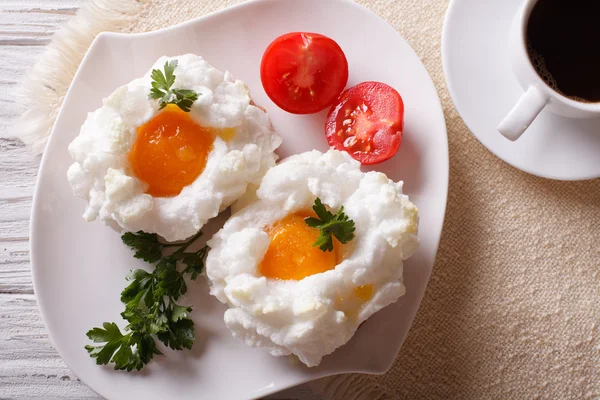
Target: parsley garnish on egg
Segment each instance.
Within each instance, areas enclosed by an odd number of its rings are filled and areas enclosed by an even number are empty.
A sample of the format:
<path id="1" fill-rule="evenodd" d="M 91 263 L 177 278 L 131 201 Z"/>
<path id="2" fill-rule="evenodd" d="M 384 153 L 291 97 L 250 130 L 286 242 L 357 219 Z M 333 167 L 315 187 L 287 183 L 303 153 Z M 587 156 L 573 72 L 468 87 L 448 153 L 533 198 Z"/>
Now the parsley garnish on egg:
<path id="1" fill-rule="evenodd" d="M 311 227 L 319 229 L 320 233 L 316 241 L 313 246 L 318 246 L 323 251 L 333 251 L 333 235 L 343 244 L 345 244 L 354 238 L 355 224 L 343 211 L 343 205 L 335 215 L 328 210 L 322 203 L 320 199 L 316 198 L 314 205 L 312 207 L 318 218 L 311 217 L 305 218 L 305 223 Z"/>
<path id="2" fill-rule="evenodd" d="M 185 112 L 189 112 L 194 101 L 198 100 L 198 95 L 194 90 L 180 89 L 171 89 L 176 77 L 174 72 L 178 64 L 178 60 L 174 60 L 165 63 L 164 68 L 164 73 L 157 69 L 153 69 L 151 74 L 152 82 L 152 87 L 149 99 L 159 101 L 159 105 L 161 110 L 169 104 L 174 104 L 176 105 Z"/>
<path id="3" fill-rule="evenodd" d="M 113 363 L 116 370 L 140 370 L 156 355 L 161 353 L 156 346 L 155 337 L 173 350 L 190 349 L 195 339 L 193 322 L 188 316 L 192 310 L 191 306 L 180 305 L 175 302 L 188 291 L 184 277 L 188 275 L 194 281 L 204 268 L 204 259 L 208 250 L 207 245 L 195 252 L 186 252 L 187 248 L 201 236 L 201 231 L 185 243 L 167 244 L 160 242 L 157 235 L 141 232 L 135 233 L 128 232 L 121 236 L 123 242 L 137 252 L 133 256 L 155 265 L 155 269 L 151 273 L 141 269 L 131 271 L 127 278 L 131 283 L 121 292 L 121 300 L 125 305 L 125 310 L 120 314 L 128 323 L 123 334 L 114 322 L 105 322 L 102 328 L 96 327 L 87 332 L 88 338 L 94 342 L 103 344 L 95 346 L 86 345 L 85 348 L 98 365 Z M 179 247 L 171 254 L 164 256 L 163 249 Z M 178 265 L 184 265 L 183 271 L 179 271 Z"/>

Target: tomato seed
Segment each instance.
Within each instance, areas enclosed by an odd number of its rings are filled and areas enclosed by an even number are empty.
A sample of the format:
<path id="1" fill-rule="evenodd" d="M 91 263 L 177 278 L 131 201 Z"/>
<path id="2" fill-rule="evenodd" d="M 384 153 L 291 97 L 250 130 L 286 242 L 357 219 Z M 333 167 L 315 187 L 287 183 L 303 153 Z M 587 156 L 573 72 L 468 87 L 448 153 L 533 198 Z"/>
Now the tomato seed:
<path id="1" fill-rule="evenodd" d="M 357 140 L 355 136 L 350 136 L 344 141 L 343 145 L 344 147 L 349 148 L 355 145 L 357 141 Z"/>

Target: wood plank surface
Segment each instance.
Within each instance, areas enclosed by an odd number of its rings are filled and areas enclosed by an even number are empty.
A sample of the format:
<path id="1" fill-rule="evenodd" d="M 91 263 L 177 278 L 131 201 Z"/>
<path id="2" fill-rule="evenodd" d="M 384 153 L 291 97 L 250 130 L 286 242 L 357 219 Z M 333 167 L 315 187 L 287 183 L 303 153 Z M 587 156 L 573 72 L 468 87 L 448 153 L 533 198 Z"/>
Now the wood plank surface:
<path id="1" fill-rule="evenodd" d="M 29 216 L 32 198 L 40 157 L 33 156 L 19 140 L 10 137 L 14 135 L 13 126 L 21 111 L 16 98 L 20 82 L 42 53 L 51 36 L 79 7 L 81 0 L 9 0 L 0 2 L 0 399 L 89 399 L 98 397 L 69 370 L 52 346 L 40 316 L 33 293 L 29 261 Z"/>
<path id="2" fill-rule="evenodd" d="M 61 360 L 49 340 L 38 310 L 36 300 L 32 294 L 10 294 L 2 293 L 0 299 L 0 399 L 84 399 L 97 398 L 96 394 L 80 381 L 76 377 Z"/>

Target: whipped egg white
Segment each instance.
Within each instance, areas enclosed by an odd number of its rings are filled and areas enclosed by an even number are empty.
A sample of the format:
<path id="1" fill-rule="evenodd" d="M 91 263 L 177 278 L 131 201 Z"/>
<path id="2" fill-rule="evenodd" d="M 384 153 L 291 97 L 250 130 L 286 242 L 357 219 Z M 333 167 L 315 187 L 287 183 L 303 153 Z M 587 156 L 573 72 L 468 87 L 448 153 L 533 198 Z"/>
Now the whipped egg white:
<path id="1" fill-rule="evenodd" d="M 147 74 L 115 90 L 103 103 L 102 107 L 89 114 L 78 135 L 68 147 L 74 161 L 66 174 L 74 193 L 88 202 L 83 218 L 89 222 L 98 218 L 111 225 L 127 231 L 143 231 L 158 234 L 169 241 L 181 240 L 192 236 L 208 221 L 244 194 L 248 185 L 257 185 L 266 171 L 275 164 L 277 157 L 274 152 L 281 142 L 281 138 L 276 134 L 266 113 L 252 103 L 247 86 L 241 81 L 214 68 L 199 56 L 190 54 L 176 57 L 163 57 L 158 60 Z M 158 196 L 150 194 L 148 183 L 138 178 L 132 166 L 131 151 L 138 139 L 139 129 L 163 112 L 181 112 L 168 107 L 160 111 L 158 101 L 149 98 L 152 85 L 151 69 L 162 70 L 166 62 L 177 60 L 173 88 L 191 90 L 199 94 L 186 117 L 199 126 L 214 133 L 211 146 L 207 151 L 206 163 L 199 175 L 174 196 Z M 176 155 L 184 161 L 196 157 L 196 153 L 184 146 Z"/>
<path id="2" fill-rule="evenodd" d="M 224 321 L 233 334 L 250 346 L 266 348 L 272 355 L 279 356 L 294 354 L 307 366 L 318 366 L 323 357 L 344 344 L 352 337 L 361 323 L 406 293 L 402 280 L 403 262 L 418 249 L 418 210 L 402 192 L 402 183 L 393 182 L 380 172 L 360 172 L 360 164 L 344 152 L 331 150 L 323 154 L 313 151 L 290 157 L 268 171 L 255 194 L 251 193 L 239 202 L 243 205 L 208 243 L 211 248 L 206 261 L 206 272 L 209 279 L 211 294 L 229 307 L 224 316 Z M 325 270 L 299 279 L 279 279 L 264 276 L 261 272 L 268 253 L 281 238 L 274 236 L 273 229 L 292 216 L 309 212 L 317 197 L 333 212 L 342 209 L 355 222 L 355 239 L 341 246 L 339 262 Z M 320 262 L 321 258 L 315 258 L 312 245 L 303 250 L 293 242 L 303 236 L 302 232 L 290 233 L 289 229 L 305 230 L 304 226 L 286 222 L 288 246 L 277 247 L 278 251 L 290 253 L 273 260 L 288 260 L 301 266 L 307 256 L 311 262 Z M 280 265 L 282 271 L 290 266 Z"/>

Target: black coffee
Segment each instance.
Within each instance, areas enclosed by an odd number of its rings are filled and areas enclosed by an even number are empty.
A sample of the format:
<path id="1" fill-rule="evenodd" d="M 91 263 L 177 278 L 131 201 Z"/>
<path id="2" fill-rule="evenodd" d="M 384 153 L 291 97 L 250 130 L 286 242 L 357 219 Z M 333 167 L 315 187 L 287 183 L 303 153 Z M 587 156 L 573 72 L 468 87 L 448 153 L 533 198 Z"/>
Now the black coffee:
<path id="1" fill-rule="evenodd" d="M 535 5 L 531 14 L 527 29 L 527 36 L 529 56 L 537 72 L 554 90 L 574 100 L 584 102 L 600 102 L 600 0 L 541 0 Z"/>

